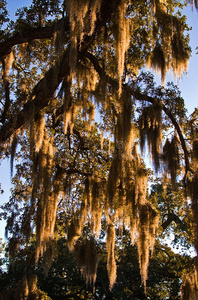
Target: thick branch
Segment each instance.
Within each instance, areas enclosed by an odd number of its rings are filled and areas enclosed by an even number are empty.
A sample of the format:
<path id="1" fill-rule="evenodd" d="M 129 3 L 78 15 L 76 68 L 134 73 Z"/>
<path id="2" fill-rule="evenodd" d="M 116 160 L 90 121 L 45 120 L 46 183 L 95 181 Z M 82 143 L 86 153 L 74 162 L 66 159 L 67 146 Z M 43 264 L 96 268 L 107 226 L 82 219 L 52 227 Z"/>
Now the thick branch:
<path id="1" fill-rule="evenodd" d="M 167 220 L 164 222 L 163 222 L 161 226 L 162 226 L 163 230 L 164 230 L 169 226 L 172 221 L 173 221 L 177 224 L 181 226 L 179 227 L 183 227 L 184 225 L 183 223 L 178 216 L 173 213 L 169 213 L 168 216 Z"/>
<path id="2" fill-rule="evenodd" d="M 69 50 L 66 50 L 62 56 L 49 71 L 47 71 L 44 77 L 35 87 L 32 93 L 31 98 L 24 106 L 22 110 L 16 115 L 12 116 L 8 122 L 2 125 L 0 129 L 0 144 L 4 142 L 10 138 L 12 134 L 27 123 L 32 115 L 32 114 L 36 114 L 42 109 L 48 105 L 49 101 L 53 98 L 54 94 L 64 77 L 70 73 L 69 60 Z M 96 22 L 95 30 L 93 34 L 85 36 L 84 40 L 81 45 L 81 50 L 78 54 L 77 63 L 83 59 L 87 52 L 90 46 L 92 45 L 95 38 L 98 33 L 104 25 L 107 20 L 112 12 L 111 2 L 112 4 L 113 0 L 112 0 L 108 2 L 109 3 L 104 2 L 101 11 L 102 18 L 98 18 Z M 12 47 L 14 44 L 12 41 Z M 22 40 L 19 41 L 22 42 Z"/>
<path id="3" fill-rule="evenodd" d="M 47 106 L 50 101 L 53 97 L 58 87 L 61 82 L 66 76 L 70 74 L 69 57 L 69 50 L 66 50 L 58 62 L 46 72 L 44 78 L 40 80 L 38 84 L 34 88 L 30 100 L 26 103 L 21 111 L 17 113 L 17 115 L 12 116 L 8 122 L 2 125 L 0 129 L 0 144 L 4 142 L 10 138 L 12 134 L 16 132 L 20 128 L 23 126 L 30 120 L 31 116 L 35 115 L 42 109 Z M 81 60 L 90 44 L 93 40 L 95 36 L 95 32 L 92 36 L 87 36 L 83 44 L 82 50 L 79 52 L 77 62 Z"/>
<path id="4" fill-rule="evenodd" d="M 43 79 L 37 84 L 33 90 L 30 100 L 26 103 L 21 111 L 17 115 L 12 117 L 7 123 L 3 124 L 0 130 L 0 143 L 2 143 L 9 139 L 10 136 L 29 121 L 31 117 L 34 113 L 36 115 L 40 110 L 47 106 L 49 102 L 53 97 L 55 92 L 63 78 L 69 73 L 69 54 L 67 50 L 59 61 L 48 71 L 46 73 Z"/>
<path id="5" fill-rule="evenodd" d="M 9 109 L 10 105 L 10 90 L 8 77 L 5 71 L 5 62 L 6 61 L 2 60 L 3 69 L 2 72 L 2 76 L 4 88 L 5 102 L 1 118 L 0 122 L 1 121 L 3 123 L 5 122 L 7 113 Z"/>
<path id="6" fill-rule="evenodd" d="M 25 28 L 19 32 L 15 33 L 4 41 L 0 42 L 0 60 L 1 60 L 7 56 L 11 51 L 12 47 L 23 43 L 30 42 L 37 39 L 44 39 L 51 38 L 54 34 L 54 33 L 58 31 L 63 24 L 63 19 L 60 19 L 52 25 L 47 25 L 44 27 L 30 28 L 32 27 L 26 28 Z M 64 23 L 64 28 L 65 32 L 69 31 L 69 22 L 65 18 Z"/>

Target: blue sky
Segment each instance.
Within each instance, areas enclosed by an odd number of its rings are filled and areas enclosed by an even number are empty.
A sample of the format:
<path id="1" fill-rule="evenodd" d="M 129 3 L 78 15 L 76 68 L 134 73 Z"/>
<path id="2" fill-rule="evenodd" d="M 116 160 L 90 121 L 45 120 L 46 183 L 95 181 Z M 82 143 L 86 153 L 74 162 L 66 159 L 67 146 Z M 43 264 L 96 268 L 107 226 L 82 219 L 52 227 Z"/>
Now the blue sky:
<path id="1" fill-rule="evenodd" d="M 25 6 L 29 6 L 32 2 L 32 0 L 18 0 L 20 1 L 14 0 L 9 0 L 5 1 L 7 2 L 7 8 L 9 12 L 11 20 L 12 19 L 14 19 L 15 13 L 18 8 Z"/>
<path id="2" fill-rule="evenodd" d="M 189 113 L 192 113 L 195 107 L 198 107 L 198 91 L 197 87 L 198 83 L 198 55 L 196 55 L 196 48 L 198 45 L 198 14 L 194 9 L 193 12 L 190 6 L 187 8 L 185 8 L 185 13 L 188 17 L 187 22 L 189 26 L 192 26 L 192 29 L 190 33 L 190 45 L 192 48 L 192 56 L 189 62 L 189 67 L 187 75 L 183 75 L 181 79 L 178 83 L 179 88 L 181 91 L 187 107 Z M 8 201 L 9 196 L 10 178 L 10 169 L 8 166 L 9 162 L 5 160 L 0 167 L 0 183 L 2 184 L 2 188 L 5 190 L 5 194 L 0 195 L 0 205 Z M 14 17 L 14 13 L 19 7 L 23 6 L 27 6 L 33 1 L 29 0 L 18 1 L 14 0 L 7 0 L 8 8 L 9 13 L 10 11 L 10 18 L 13 19 Z M 174 81 L 174 76 L 167 75 L 167 81 Z M 3 232 L 3 224 L 1 223 L 0 233 L 0 237 L 3 237 L 4 233 Z"/>

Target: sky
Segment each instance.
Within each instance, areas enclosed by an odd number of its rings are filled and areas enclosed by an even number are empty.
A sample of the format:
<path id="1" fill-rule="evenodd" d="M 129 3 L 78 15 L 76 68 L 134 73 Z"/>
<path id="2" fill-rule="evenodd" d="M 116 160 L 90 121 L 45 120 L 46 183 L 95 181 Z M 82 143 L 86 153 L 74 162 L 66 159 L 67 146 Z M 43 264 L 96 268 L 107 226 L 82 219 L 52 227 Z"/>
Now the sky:
<path id="1" fill-rule="evenodd" d="M 189 66 L 187 74 L 182 76 L 181 80 L 176 83 L 178 84 L 181 94 L 185 101 L 188 112 L 190 114 L 192 113 L 195 107 L 198 107 L 198 91 L 197 87 L 198 83 L 198 54 L 196 54 L 196 47 L 198 47 L 198 12 L 195 11 L 197 10 L 193 10 L 189 4 L 188 8 L 185 8 L 184 12 L 187 16 L 187 23 L 192 29 L 190 33 L 190 45 L 192 49 L 192 56 L 189 62 Z M 5 192 L 1 195 L 0 193 L 0 205 L 8 201 L 9 197 L 10 179 L 10 174 L 9 161 L 7 160 L 0 165 L 0 181 L 1 185 Z M 14 0 L 7 0 L 7 7 L 10 14 L 10 18 L 14 19 L 15 12 L 19 7 L 24 6 L 28 6 L 33 1 L 29 0 L 18 1 Z M 4 238 L 4 227 L 5 223 L 1 222 L 0 225 L 0 238 Z M 168 75 L 167 78 L 168 81 L 174 81 L 174 76 Z"/>
<path id="2" fill-rule="evenodd" d="M 10 18 L 10 19 L 14 19 L 16 10 L 19 8 L 20 8 L 24 6 L 29 6 L 32 2 L 32 0 L 6 0 L 7 4 L 7 8 L 9 12 Z"/>

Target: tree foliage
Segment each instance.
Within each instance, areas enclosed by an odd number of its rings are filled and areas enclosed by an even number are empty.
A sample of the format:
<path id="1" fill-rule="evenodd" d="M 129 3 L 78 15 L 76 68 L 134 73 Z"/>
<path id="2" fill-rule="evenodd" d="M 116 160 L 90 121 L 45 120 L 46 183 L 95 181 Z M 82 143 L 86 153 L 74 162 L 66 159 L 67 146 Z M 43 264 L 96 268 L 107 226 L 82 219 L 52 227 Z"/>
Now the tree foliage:
<path id="1" fill-rule="evenodd" d="M 1 2 L 1 25 L 0 40 L 1 78 L 0 132 L 1 158 L 10 157 L 12 181 L 12 189 L 10 199 L 2 208 L 4 217 L 7 221 L 6 233 L 9 244 L 9 258 L 11 264 L 16 264 L 18 254 L 34 245 L 33 250 L 26 253 L 26 263 L 22 270 L 24 274 L 17 287 L 21 296 L 30 299 L 40 299 L 45 296 L 37 287 L 36 271 L 40 259 L 44 258 L 46 275 L 57 252 L 57 242 L 63 235 L 67 240 L 68 248 L 75 256 L 86 282 L 94 284 L 97 280 L 98 252 L 97 247 L 103 229 L 107 253 L 107 269 L 110 291 L 115 286 L 117 274 L 116 231 L 129 230 L 131 243 L 136 245 L 142 285 L 146 293 L 149 259 L 154 250 L 156 233 L 160 232 L 159 223 L 164 230 L 172 222 L 184 224 L 187 231 L 185 241 L 193 244 L 197 252 L 198 225 L 197 220 L 198 170 L 197 109 L 191 116 L 187 116 L 183 100 L 176 86 L 171 85 L 156 87 L 152 75 L 141 71 L 146 65 L 160 72 L 163 84 L 167 70 L 172 70 L 179 77 L 187 68 L 190 52 L 188 30 L 185 17 L 181 13 L 182 3 L 174 1 L 165 1 L 89 0 L 41 1 L 33 0 L 30 7 L 23 7 L 17 10 L 15 22 L 8 20 L 5 0 Z M 183 299 L 195 299 L 197 292 L 197 267 L 195 263 L 194 275 L 188 278 L 182 289 Z M 161 196 L 149 196 L 148 184 L 152 176 L 152 168 L 154 176 L 161 177 L 163 185 Z M 161 209 L 160 202 L 161 197 L 165 197 L 166 220 L 160 220 Z M 178 215 L 172 208 L 178 206 L 185 213 Z M 151 158 L 151 169 L 148 168 L 148 153 Z M 88 227 L 86 234 L 83 239 L 84 229 Z M 172 194 L 165 195 L 170 188 Z M 189 215 L 192 222 L 186 222 Z"/>

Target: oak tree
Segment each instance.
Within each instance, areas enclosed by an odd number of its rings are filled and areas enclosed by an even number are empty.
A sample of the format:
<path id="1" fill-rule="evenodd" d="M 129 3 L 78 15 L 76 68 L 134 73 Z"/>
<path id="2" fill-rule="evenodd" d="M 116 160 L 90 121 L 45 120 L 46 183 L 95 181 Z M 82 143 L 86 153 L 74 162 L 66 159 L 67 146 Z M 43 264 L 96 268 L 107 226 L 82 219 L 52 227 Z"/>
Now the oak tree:
<path id="1" fill-rule="evenodd" d="M 17 9 L 15 21 L 8 22 L 6 3 L 2 0 L 0 4 L 1 14 L 0 50 L 1 68 L 0 140 L 1 150 L 1 158 L 10 157 L 12 180 L 12 189 L 9 201 L 3 206 L 3 215 L 7 221 L 6 232 L 9 243 L 10 260 L 14 263 L 18 253 L 34 239 L 36 249 L 26 257 L 26 269 L 32 268 L 32 275 L 27 277 L 27 271 L 18 287 L 21 297 L 43 297 L 41 291 L 36 289 L 37 278 L 34 273 L 40 257 L 45 257 L 45 271 L 47 272 L 56 253 L 56 241 L 62 234 L 66 237 L 69 250 L 73 252 L 86 282 L 95 284 L 98 264 L 97 241 L 100 237 L 101 223 L 105 223 L 105 236 L 107 255 L 107 267 L 110 291 L 116 282 L 116 258 L 115 254 L 116 230 L 129 230 L 132 244 L 136 243 L 142 284 L 146 291 L 146 285 L 150 252 L 154 250 L 155 238 L 159 225 L 159 206 L 149 198 L 148 184 L 152 174 L 151 169 L 156 176 L 161 177 L 165 187 L 170 178 L 172 190 L 178 190 L 187 201 L 191 201 L 193 237 L 193 242 L 196 252 L 198 248 L 197 238 L 198 234 L 197 212 L 198 208 L 198 165 L 197 110 L 187 118 L 184 102 L 176 86 L 172 84 L 156 87 L 151 74 L 140 71 L 146 66 L 160 72 L 163 85 L 167 70 L 172 70 L 177 77 L 187 70 L 190 53 L 188 30 L 185 17 L 181 13 L 182 4 L 178 1 L 106 0 L 33 0 L 30 6 Z M 193 272 L 187 279 L 182 288 L 183 299 L 195 299 L 197 294 L 197 264 Z M 85 226 L 87 226 L 87 236 L 78 243 Z M 151 168 L 148 168 L 148 154 L 151 159 Z M 176 183 L 182 179 L 182 186 Z"/>

